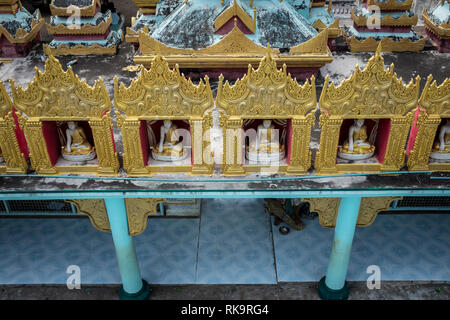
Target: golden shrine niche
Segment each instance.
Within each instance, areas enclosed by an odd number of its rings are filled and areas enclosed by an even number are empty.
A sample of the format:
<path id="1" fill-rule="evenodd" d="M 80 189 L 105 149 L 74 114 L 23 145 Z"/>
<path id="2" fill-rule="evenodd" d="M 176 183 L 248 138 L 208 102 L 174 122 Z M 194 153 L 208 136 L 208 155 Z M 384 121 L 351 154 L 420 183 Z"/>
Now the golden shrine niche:
<path id="1" fill-rule="evenodd" d="M 0 82 L 0 173 L 26 173 L 28 168 L 26 158 L 28 155 L 28 151 L 24 135 L 18 126 L 17 119 L 15 115 L 12 103 L 1 81 Z"/>
<path id="2" fill-rule="evenodd" d="M 311 166 L 311 152 L 309 148 L 311 131 L 315 121 L 315 112 L 317 101 L 315 85 L 315 78 L 313 77 L 302 86 L 286 72 L 286 64 L 282 69 L 278 69 L 269 47 L 265 57 L 261 60 L 259 66 L 256 70 L 249 65 L 247 74 L 242 78 L 237 80 L 234 85 L 230 85 L 228 81 L 224 83 L 224 77 L 220 75 L 216 103 L 219 109 L 223 140 L 222 147 L 223 152 L 222 163 L 224 175 L 229 176 L 245 175 L 246 173 L 264 171 L 268 173 L 305 174 Z M 279 131 L 277 144 L 285 146 L 285 159 L 268 164 L 254 163 L 245 157 L 247 147 L 251 148 L 251 141 L 246 146 L 246 136 L 245 129 L 250 129 L 258 123 L 265 120 L 271 120 Z M 285 137 L 284 143 L 280 140 Z"/>
<path id="3" fill-rule="evenodd" d="M 45 64 L 45 71 L 42 72 L 35 67 L 36 75 L 25 90 L 20 84 L 16 89 L 13 79 L 10 79 L 14 102 L 18 110 L 19 123 L 25 132 L 30 150 L 31 165 L 38 174 L 54 174 L 85 173 L 101 175 L 113 175 L 117 174 L 119 166 L 112 133 L 112 120 L 110 116 L 111 102 L 102 79 L 96 80 L 94 86 L 89 86 L 85 81 L 81 81 L 73 72 L 71 66 L 65 72 L 58 60 L 50 55 Z M 72 162 L 62 158 L 62 152 L 65 144 L 64 137 L 64 130 L 70 122 L 75 123 L 77 128 L 81 127 L 85 133 L 90 146 L 95 147 L 96 157 L 92 160 L 81 162 Z"/>
<path id="4" fill-rule="evenodd" d="M 411 151 L 407 162 L 409 170 L 414 171 L 421 170 L 444 171 L 450 171 L 450 160 L 437 160 L 430 157 L 436 146 L 442 128 L 446 123 L 450 123 L 450 78 L 446 78 L 444 82 L 438 87 L 436 80 L 434 82 L 431 74 L 428 79 L 419 101 L 419 108 L 416 114 L 416 122 L 413 128 L 412 133 L 416 134 L 415 139 L 411 141 Z M 447 153 L 450 155 L 450 146 L 446 146 Z M 447 139 L 448 140 L 449 133 L 446 133 Z"/>
<path id="5" fill-rule="evenodd" d="M 124 168 L 130 176 L 177 172 L 201 175 L 212 175 L 214 164 L 211 153 L 210 140 L 207 136 L 213 121 L 213 114 L 214 100 L 207 76 L 196 85 L 179 72 L 178 64 L 171 70 L 166 60 L 158 55 L 153 59 L 150 70 L 141 67 L 141 73 L 138 79 L 133 81 L 128 88 L 121 82 L 120 87 L 116 76 L 115 81 L 114 96 L 117 113 L 118 126 L 121 128 L 124 148 Z M 169 122 L 177 126 L 183 133 L 181 142 L 184 156 L 180 161 L 160 161 L 153 158 L 154 154 L 158 147 L 163 135 L 160 130 L 163 124 Z"/>
<path id="6" fill-rule="evenodd" d="M 319 120 L 321 134 L 319 150 L 316 156 L 315 167 L 318 174 L 353 172 L 366 172 L 397 171 L 403 167 L 405 160 L 405 147 L 409 131 L 412 124 L 420 90 L 420 78 L 418 75 L 415 84 L 412 79 L 407 86 L 396 76 L 393 63 L 388 69 L 384 69 L 384 59 L 380 56 L 381 49 L 379 45 L 377 52 L 369 61 L 363 71 L 357 65 L 352 76 L 344 81 L 337 87 L 333 82 L 329 85 L 329 75 L 326 78 L 319 102 L 321 114 Z M 364 120 L 368 143 L 375 149 L 374 154 L 371 158 L 363 160 L 345 160 L 338 157 L 338 150 L 342 150 L 347 142 L 352 124 L 358 120 Z"/>

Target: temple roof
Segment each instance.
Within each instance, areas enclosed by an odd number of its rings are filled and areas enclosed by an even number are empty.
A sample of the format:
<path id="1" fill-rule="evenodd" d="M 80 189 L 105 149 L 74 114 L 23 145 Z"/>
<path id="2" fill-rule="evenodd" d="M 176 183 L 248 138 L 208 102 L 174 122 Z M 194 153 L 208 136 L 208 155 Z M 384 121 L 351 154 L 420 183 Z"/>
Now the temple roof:
<path id="1" fill-rule="evenodd" d="M 95 1 L 96 0 L 53 0 L 52 3 L 55 7 L 64 8 L 66 8 L 72 5 L 76 6 L 80 8 L 91 6 Z"/>
<path id="2" fill-rule="evenodd" d="M 52 0 L 50 4 L 50 8 L 52 16 L 66 16 L 64 17 L 71 16 L 74 12 L 68 8 L 71 6 L 75 6 L 80 9 L 79 14 L 83 17 L 89 16 L 90 17 L 94 16 L 97 10 L 97 7 L 100 7 L 100 0 Z"/>
<path id="3" fill-rule="evenodd" d="M 442 5 L 440 1 L 434 8 L 429 11 L 427 10 L 428 15 L 431 21 L 435 23 L 436 25 L 440 25 L 444 23 L 450 23 L 450 3 L 447 1 L 443 1 Z"/>
<path id="4" fill-rule="evenodd" d="M 103 22 L 105 22 L 109 19 L 110 19 L 112 14 L 110 10 L 109 10 L 105 13 L 97 12 L 94 17 L 84 17 L 79 19 L 79 22 L 80 26 L 88 25 L 97 26 Z M 69 17 L 50 16 L 50 25 L 52 26 L 56 26 L 61 24 L 66 25 L 69 23 L 71 24 L 73 20 Z"/>
<path id="5" fill-rule="evenodd" d="M 0 37 L 2 34 L 7 37 L 9 41 L 13 43 L 18 42 L 27 42 L 26 40 L 29 36 L 33 36 L 39 31 L 42 26 L 44 22 L 40 15 L 39 10 L 37 10 L 31 15 L 25 8 L 21 8 L 15 15 L 11 14 L 0 14 Z"/>
<path id="6" fill-rule="evenodd" d="M 150 36 L 164 44 L 171 47 L 187 49 L 198 49 L 207 47 L 219 42 L 224 36 L 215 33 L 214 23 L 216 19 L 236 1 L 249 17 L 253 18 L 253 9 L 243 0 L 227 0 L 222 7 L 219 1 L 213 2 L 206 0 L 196 0 L 183 3 L 160 21 L 156 21 L 154 29 L 150 31 Z M 269 43 L 276 48 L 288 48 L 298 45 L 315 37 L 318 33 L 308 22 L 288 1 L 282 2 L 278 0 L 261 0 L 253 3 L 257 8 L 256 29 L 254 34 L 250 34 L 246 36 L 256 44 L 264 47 Z M 161 0 L 162 7 L 166 1 L 173 2 L 173 0 Z"/>

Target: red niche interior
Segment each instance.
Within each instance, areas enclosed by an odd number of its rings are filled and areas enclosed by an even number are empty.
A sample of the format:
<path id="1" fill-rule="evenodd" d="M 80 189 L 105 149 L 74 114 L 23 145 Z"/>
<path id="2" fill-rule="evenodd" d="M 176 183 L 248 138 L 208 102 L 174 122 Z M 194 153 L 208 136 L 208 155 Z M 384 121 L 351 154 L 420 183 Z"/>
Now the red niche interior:
<path id="1" fill-rule="evenodd" d="M 60 133 L 64 136 L 67 128 L 67 123 L 63 123 L 58 126 L 57 122 L 53 121 L 42 121 L 42 127 L 43 135 L 45 140 L 47 149 L 52 165 L 55 166 L 58 160 L 61 155 L 61 149 L 62 147 L 60 139 Z M 94 142 L 91 128 L 90 127 L 88 121 L 75 121 L 84 131 L 86 135 L 88 142 L 94 147 Z"/>
<path id="2" fill-rule="evenodd" d="M 148 155 L 152 146 L 150 146 L 148 141 L 147 124 L 152 121 L 141 121 L 140 130 L 141 145 L 143 152 L 143 157 L 144 163 L 148 163 Z M 189 124 L 182 120 L 171 120 L 173 124 L 177 126 L 178 129 L 184 129 L 189 131 L 190 136 L 190 140 L 184 141 L 185 138 L 180 134 L 180 142 L 183 142 L 183 145 L 190 147 L 192 146 L 192 132 L 191 128 Z M 161 135 L 160 133 L 160 129 L 163 124 L 164 120 L 158 120 L 153 123 L 149 126 L 152 128 L 157 143 L 159 143 Z M 191 152 L 191 164 L 193 164 L 193 152 Z"/>
<path id="3" fill-rule="evenodd" d="M 379 119 L 378 129 L 374 144 L 376 149 L 375 154 L 378 161 L 381 165 L 384 161 L 390 130 L 390 119 Z M 354 119 L 345 119 L 342 124 L 340 130 L 339 141 L 338 145 L 343 145 L 348 138 L 348 133 L 350 126 L 354 124 Z M 367 128 L 367 133 L 368 139 L 376 123 L 373 119 L 366 119 L 364 124 Z"/>

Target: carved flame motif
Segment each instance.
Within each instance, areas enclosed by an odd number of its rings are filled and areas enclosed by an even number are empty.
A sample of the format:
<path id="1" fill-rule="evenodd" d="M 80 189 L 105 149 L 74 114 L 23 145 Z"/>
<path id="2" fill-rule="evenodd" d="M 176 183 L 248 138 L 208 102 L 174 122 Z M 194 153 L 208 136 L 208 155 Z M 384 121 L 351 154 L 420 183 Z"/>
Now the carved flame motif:
<path id="1" fill-rule="evenodd" d="M 436 80 L 432 82 L 432 76 L 430 75 L 427 80 L 427 83 L 423 91 L 419 102 L 420 106 L 426 109 L 429 114 L 436 114 L 442 116 L 450 116 L 450 78 L 446 78 L 442 84 L 438 86 Z"/>
<path id="2" fill-rule="evenodd" d="M 8 95 L 4 87 L 2 82 L 0 80 L 0 118 L 4 118 L 11 110 L 12 105 Z"/>
<path id="3" fill-rule="evenodd" d="M 324 87 L 319 102 L 320 107 L 322 111 L 330 115 L 339 115 L 349 118 L 360 116 L 366 116 L 375 115 L 383 118 L 392 115 L 404 115 L 409 111 L 416 107 L 420 88 L 420 76 L 417 76 L 415 84 L 412 79 L 408 85 L 404 85 L 402 79 L 397 77 L 393 70 L 393 64 L 388 69 L 384 69 L 384 59 L 380 56 L 381 46 L 378 51 L 369 61 L 364 70 L 361 70 L 359 66 L 356 66 L 355 71 L 349 79 L 343 81 L 340 86 L 335 86 L 334 81 L 329 85 L 329 76 L 326 77 Z"/>
<path id="4" fill-rule="evenodd" d="M 316 103 L 315 78 L 313 77 L 302 86 L 287 73 L 285 64 L 281 70 L 277 68 L 276 62 L 271 56 L 269 47 L 267 53 L 256 70 L 249 65 L 248 72 L 242 79 L 238 79 L 232 87 L 227 80 L 223 85 L 224 77 L 220 76 L 217 98 L 217 105 L 225 110 L 229 116 L 264 116 L 278 118 L 283 117 L 290 117 L 296 115 L 304 115 L 309 111 L 315 108 Z"/>
<path id="5" fill-rule="evenodd" d="M 141 68 L 141 74 L 137 80 L 134 80 L 127 89 L 122 82 L 119 87 L 117 76 L 115 79 L 115 97 L 116 107 L 128 116 L 147 116 L 151 117 L 164 116 L 184 116 L 188 118 L 194 115 L 200 116 L 209 108 L 214 105 L 214 103 L 208 77 L 205 78 L 205 81 L 201 80 L 199 84 L 195 85 L 190 79 L 186 79 L 180 72 L 177 65 L 173 70 L 169 68 L 168 63 L 160 56 L 156 56 L 153 61 L 150 69 Z"/>
<path id="6" fill-rule="evenodd" d="M 71 66 L 65 72 L 58 60 L 50 55 L 45 64 L 45 71 L 42 72 L 35 67 L 36 75 L 33 80 L 24 90 L 20 84 L 16 89 L 13 79 L 10 80 L 14 100 L 16 107 L 30 117 L 63 118 L 67 120 L 71 119 L 100 118 L 111 108 L 111 102 L 102 79 L 97 80 L 92 88 L 85 81 L 81 81 L 73 72 Z"/>

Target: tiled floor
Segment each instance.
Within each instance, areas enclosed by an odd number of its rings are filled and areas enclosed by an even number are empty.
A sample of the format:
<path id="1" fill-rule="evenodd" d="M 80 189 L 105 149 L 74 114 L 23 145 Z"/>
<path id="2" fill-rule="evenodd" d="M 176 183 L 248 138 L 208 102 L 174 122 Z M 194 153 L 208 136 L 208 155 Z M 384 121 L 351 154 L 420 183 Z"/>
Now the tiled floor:
<path id="1" fill-rule="evenodd" d="M 293 230 L 287 235 L 281 235 L 276 227 L 271 225 L 269 216 L 265 213 L 262 200 L 232 200 L 210 199 L 203 202 L 201 219 L 185 218 L 152 218 L 146 231 L 135 238 L 142 276 L 151 283 L 166 284 L 201 284 L 262 283 L 267 284 L 288 281 L 318 281 L 326 272 L 334 231 L 321 227 L 317 220 L 305 220 L 306 228 L 299 232 Z M 111 234 L 96 231 L 87 219 L 0 219 L 0 284 L 65 284 L 69 275 L 66 271 L 69 265 L 78 265 L 81 269 L 81 279 L 83 284 L 116 283 L 121 282 Z M 382 280 L 437 280 L 450 281 L 450 215 L 441 214 L 407 215 L 379 215 L 374 224 L 367 228 L 357 228 L 347 280 L 367 280 L 366 268 L 374 263 L 381 268 Z"/>

